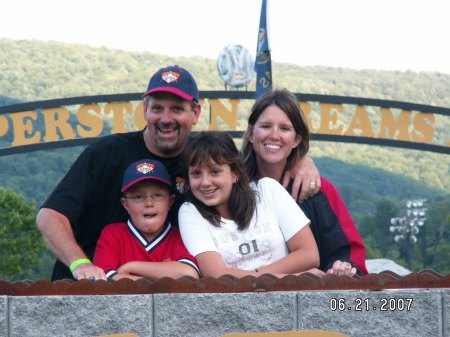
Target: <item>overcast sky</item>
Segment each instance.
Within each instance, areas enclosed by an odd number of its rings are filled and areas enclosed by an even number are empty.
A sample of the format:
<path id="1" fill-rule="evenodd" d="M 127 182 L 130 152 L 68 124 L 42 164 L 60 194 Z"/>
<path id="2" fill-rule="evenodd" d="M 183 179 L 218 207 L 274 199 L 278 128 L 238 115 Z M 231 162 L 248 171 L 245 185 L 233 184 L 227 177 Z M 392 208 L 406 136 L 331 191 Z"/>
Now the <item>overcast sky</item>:
<path id="1" fill-rule="evenodd" d="M 199 56 L 216 59 L 223 47 L 229 44 L 239 44 L 249 49 L 251 55 L 255 55 L 261 5 L 261 0 L 130 0 L 126 1 L 104 0 L 79 0 L 72 2 L 57 0 L 4 0 L 0 6 L 0 38 L 50 40 L 156 53 L 174 56 Z M 372 69 L 450 72 L 450 0 L 380 0 L 374 1 L 352 0 L 269 0 L 268 15 L 270 44 L 273 62 L 287 62 L 305 66 L 317 65 L 358 69 Z"/>

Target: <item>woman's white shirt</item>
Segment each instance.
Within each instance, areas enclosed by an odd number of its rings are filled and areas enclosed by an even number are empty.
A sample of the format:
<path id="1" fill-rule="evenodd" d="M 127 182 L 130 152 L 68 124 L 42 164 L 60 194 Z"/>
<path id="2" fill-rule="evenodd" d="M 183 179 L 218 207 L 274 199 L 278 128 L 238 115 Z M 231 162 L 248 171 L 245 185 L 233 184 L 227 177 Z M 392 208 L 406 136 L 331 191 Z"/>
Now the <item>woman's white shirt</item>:
<path id="1" fill-rule="evenodd" d="M 183 203 L 178 214 L 180 231 L 184 243 L 190 253 L 195 256 L 203 252 L 212 251 L 220 253 L 227 267 L 251 270 L 267 265 L 280 259 L 290 253 L 286 242 L 310 222 L 284 187 L 275 180 L 270 178 L 262 178 L 257 183 L 252 181 L 251 186 L 257 193 L 257 208 L 249 227 L 242 231 L 238 231 L 236 222 L 221 218 L 221 227 L 216 227 L 205 220 L 194 205 L 188 202 Z"/>

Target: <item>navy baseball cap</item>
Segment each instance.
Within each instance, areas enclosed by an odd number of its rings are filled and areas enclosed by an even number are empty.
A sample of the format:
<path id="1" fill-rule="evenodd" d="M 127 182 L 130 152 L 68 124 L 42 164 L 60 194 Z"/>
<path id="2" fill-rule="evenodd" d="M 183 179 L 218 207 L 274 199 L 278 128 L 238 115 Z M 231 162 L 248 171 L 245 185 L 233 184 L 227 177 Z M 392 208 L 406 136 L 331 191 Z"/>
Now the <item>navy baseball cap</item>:
<path id="1" fill-rule="evenodd" d="M 195 79 L 187 70 L 177 65 L 162 68 L 155 73 L 150 79 L 147 90 L 143 96 L 146 96 L 156 92 L 168 92 L 176 95 L 188 101 L 193 101 L 199 102 L 199 93 Z"/>
<path id="2" fill-rule="evenodd" d="M 161 162 L 154 160 L 147 159 L 143 159 L 133 163 L 127 168 L 124 174 L 121 192 L 124 192 L 136 184 L 141 181 L 148 180 L 154 180 L 159 181 L 165 184 L 170 188 L 171 192 L 173 192 L 172 187 L 170 176 L 165 166 Z"/>

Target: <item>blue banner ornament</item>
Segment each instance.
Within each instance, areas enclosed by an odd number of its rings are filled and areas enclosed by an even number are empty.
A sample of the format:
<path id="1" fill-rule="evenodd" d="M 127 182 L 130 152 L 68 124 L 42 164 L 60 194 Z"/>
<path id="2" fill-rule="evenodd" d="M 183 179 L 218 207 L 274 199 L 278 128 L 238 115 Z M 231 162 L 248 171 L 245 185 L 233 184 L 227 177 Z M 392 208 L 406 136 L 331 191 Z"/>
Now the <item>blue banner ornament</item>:
<path id="1" fill-rule="evenodd" d="M 255 99 L 256 99 L 263 94 L 268 91 L 272 91 L 272 78 L 271 61 L 271 57 L 268 39 L 267 20 L 266 16 L 267 8 L 267 0 L 262 0 L 262 4 L 260 22 L 258 37 L 256 57 L 255 64 L 255 72 L 257 73 Z"/>

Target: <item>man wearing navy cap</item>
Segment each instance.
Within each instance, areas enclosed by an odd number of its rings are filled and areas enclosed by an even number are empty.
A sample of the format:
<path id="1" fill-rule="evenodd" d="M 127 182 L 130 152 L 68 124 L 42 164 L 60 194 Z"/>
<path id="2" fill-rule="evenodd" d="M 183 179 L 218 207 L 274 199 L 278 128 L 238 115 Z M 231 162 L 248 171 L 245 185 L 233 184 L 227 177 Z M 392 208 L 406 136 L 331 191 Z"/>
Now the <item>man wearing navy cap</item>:
<path id="1" fill-rule="evenodd" d="M 127 214 L 120 201 L 121 180 L 126 168 L 132 163 L 143 158 L 148 158 L 161 161 L 170 173 L 172 184 L 176 188 L 178 197 L 169 214 L 169 218 L 172 224 L 177 225 L 177 212 L 181 201 L 179 196 L 184 180 L 180 173 L 180 155 L 187 143 L 193 126 L 197 123 L 201 110 L 199 103 L 199 94 L 195 78 L 185 69 L 178 66 L 170 66 L 159 70 L 151 77 L 147 90 L 144 95 L 144 115 L 147 125 L 143 131 L 139 131 L 105 136 L 88 146 L 82 153 L 62 180 L 44 203 L 38 214 L 36 221 L 47 243 L 58 258 L 53 269 L 52 280 L 70 278 L 81 279 L 85 278 L 106 279 L 104 271 L 91 263 L 94 253 L 96 243 L 102 230 L 108 223 L 126 222 Z"/>
<path id="2" fill-rule="evenodd" d="M 163 157 L 167 157 L 178 156 L 184 149 L 187 144 L 191 131 L 192 127 L 197 121 L 200 115 L 201 108 L 199 104 L 199 92 L 195 81 L 191 74 L 183 68 L 175 66 L 160 69 L 150 80 L 146 93 L 144 95 L 144 102 L 145 118 L 147 121 L 147 127 L 144 133 L 144 139 L 152 140 L 145 142 L 150 151 Z"/>
<path id="3" fill-rule="evenodd" d="M 121 179 L 128 165 L 145 157 L 162 162 L 170 174 L 173 186 L 175 186 L 178 196 L 169 213 L 169 218 L 172 224 L 177 225 L 177 212 L 182 201 L 181 194 L 184 178 L 181 174 L 180 156 L 187 144 L 193 127 L 197 122 L 201 112 L 198 89 L 195 79 L 186 69 L 175 65 L 159 69 L 151 78 L 147 90 L 144 95 L 144 115 L 147 125 L 145 129 L 140 131 L 104 136 L 88 146 L 81 154 L 41 207 L 36 220 L 38 226 L 46 242 L 58 259 L 55 264 L 51 279 L 55 280 L 68 278 L 81 279 L 85 278 L 106 279 L 104 271 L 92 263 L 96 243 L 102 230 L 107 224 L 126 221 L 127 214 L 120 201 Z M 305 171 L 318 175 L 313 164 Z"/>

